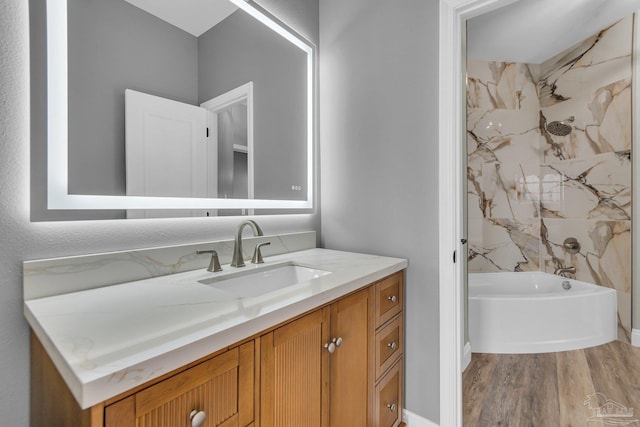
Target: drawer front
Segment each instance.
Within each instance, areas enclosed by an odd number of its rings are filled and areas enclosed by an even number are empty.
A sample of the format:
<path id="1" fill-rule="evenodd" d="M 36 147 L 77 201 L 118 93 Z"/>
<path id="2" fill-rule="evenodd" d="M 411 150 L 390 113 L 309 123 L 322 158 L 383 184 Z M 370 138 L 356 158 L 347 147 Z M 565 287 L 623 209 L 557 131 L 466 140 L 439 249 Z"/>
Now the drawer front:
<path id="1" fill-rule="evenodd" d="M 190 415 L 194 410 L 195 419 L 206 417 L 205 426 L 212 427 L 253 426 L 255 386 L 254 376 L 255 342 L 251 341 L 164 380 L 124 399 L 107 406 L 104 413 L 104 427 L 174 427 L 191 425 Z M 196 415 L 199 410 L 205 413 Z"/>
<path id="2" fill-rule="evenodd" d="M 395 427 L 399 426 L 402 420 L 401 416 L 403 403 L 402 398 L 402 383 L 403 367 L 402 360 L 399 360 L 391 369 L 380 381 L 376 387 L 375 394 L 376 418 L 375 425 L 381 427 Z"/>
<path id="3" fill-rule="evenodd" d="M 399 313 L 403 308 L 403 293 L 404 289 L 403 282 L 403 272 L 399 272 L 386 278 L 376 284 L 376 329 Z"/>
<path id="4" fill-rule="evenodd" d="M 403 316 L 401 314 L 382 328 L 376 335 L 376 351 L 375 355 L 376 365 L 376 371 L 375 375 L 377 380 L 391 365 L 393 365 L 400 355 L 404 353 L 404 343 Z"/>
<path id="5" fill-rule="evenodd" d="M 149 388 L 139 392 L 136 396 L 136 415 L 138 427 L 164 427 L 188 425 L 190 411 L 205 411 L 209 426 L 230 425 L 237 425 L 239 405 L 238 398 L 238 380 L 239 352 L 236 348 Z"/>

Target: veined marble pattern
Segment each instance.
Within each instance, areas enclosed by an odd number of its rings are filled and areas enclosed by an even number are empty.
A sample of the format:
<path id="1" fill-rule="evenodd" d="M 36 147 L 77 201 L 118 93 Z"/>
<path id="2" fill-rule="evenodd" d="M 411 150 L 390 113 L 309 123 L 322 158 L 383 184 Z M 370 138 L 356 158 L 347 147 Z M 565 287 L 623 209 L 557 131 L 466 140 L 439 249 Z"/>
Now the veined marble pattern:
<path id="1" fill-rule="evenodd" d="M 630 228 L 632 191 L 631 182 L 631 130 L 632 20 L 630 16 L 540 65 L 528 64 L 469 61 L 467 72 L 467 154 L 469 272 L 522 271 L 544 271 L 552 273 L 557 267 L 575 266 L 577 279 L 616 289 L 618 295 L 619 339 L 629 341 L 631 327 L 631 247 Z M 568 237 L 576 237 L 583 247 L 577 255 L 568 255 L 561 243 Z M 548 124 L 556 121 L 572 126 L 568 135 L 557 135 L 549 131 Z"/>
<path id="2" fill-rule="evenodd" d="M 539 104 L 536 86 L 532 73 L 527 64 L 500 62 L 492 62 L 469 60 L 468 65 L 468 73 L 469 77 L 467 99 L 469 108 L 476 108 L 492 110 L 516 110 L 537 109 Z"/>
<path id="3" fill-rule="evenodd" d="M 539 217 L 539 200 L 540 190 L 539 173 L 540 167 L 538 163 L 506 163 L 494 162 L 482 164 L 482 181 L 481 185 L 487 203 L 484 214 L 485 218 L 503 218 L 526 219 Z"/>
<path id="4" fill-rule="evenodd" d="M 552 163 L 541 167 L 542 186 L 541 207 L 542 216 L 547 218 L 621 220 L 631 220 L 631 165 L 630 152 L 625 153 L 608 153 L 588 158 L 574 159 Z"/>
<path id="5" fill-rule="evenodd" d="M 560 121 L 573 117 L 573 131 L 568 136 L 557 136 L 550 133 L 541 125 L 541 129 L 546 142 L 544 150 L 545 162 L 592 156 L 598 154 L 609 152 L 629 151 L 632 145 L 630 111 L 631 107 L 632 41 L 632 17 L 630 16 L 589 39 L 569 51 L 552 58 L 541 65 L 542 79 L 538 82 L 540 97 L 541 113 L 546 122 Z"/>
<path id="6" fill-rule="evenodd" d="M 539 104 L 535 77 L 537 67 L 524 64 L 469 61 L 468 68 L 469 87 L 467 100 L 468 154 L 467 178 L 468 182 L 469 250 L 469 272 L 517 271 L 537 271 L 539 267 L 539 222 L 533 219 L 539 218 L 539 174 L 541 137 L 539 127 Z"/>
<path id="7" fill-rule="evenodd" d="M 468 68 L 467 125 L 469 164 L 474 170 L 478 170 L 481 163 L 492 161 L 507 162 L 516 158 L 539 158 L 540 143 L 538 111 L 539 107 L 536 84 L 528 67 L 524 64 L 469 61 Z"/>
<path id="8" fill-rule="evenodd" d="M 231 262 L 234 245 L 233 239 L 213 242 L 97 254 L 43 260 L 25 261 L 23 267 L 24 299 L 28 300 L 101 287 L 110 285 L 206 268 L 210 260 L 211 254 L 196 255 L 196 250 L 214 250 L 218 252 L 221 264 L 227 264 Z M 316 247 L 316 232 L 297 233 L 258 237 L 243 237 L 245 258 L 250 257 L 256 244 L 268 241 L 272 243 L 262 251 L 264 257 L 308 249 Z"/>
<path id="9" fill-rule="evenodd" d="M 538 220 L 485 219 L 469 221 L 469 250 L 468 268 L 469 272 L 527 271 L 540 271 L 540 224 Z"/>

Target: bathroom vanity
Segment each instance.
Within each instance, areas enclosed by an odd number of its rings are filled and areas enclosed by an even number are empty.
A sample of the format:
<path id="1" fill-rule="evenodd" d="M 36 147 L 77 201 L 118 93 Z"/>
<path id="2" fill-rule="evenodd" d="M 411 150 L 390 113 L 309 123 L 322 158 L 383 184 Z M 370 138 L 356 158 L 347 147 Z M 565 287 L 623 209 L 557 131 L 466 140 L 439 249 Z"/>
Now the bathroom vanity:
<path id="1" fill-rule="evenodd" d="M 317 249 L 315 233 L 267 236 L 246 239 L 242 253 L 240 224 L 235 242 L 229 241 L 24 262 L 24 313 L 31 327 L 31 425 L 87 427 L 141 426 L 397 426 L 401 424 L 403 376 L 403 291 L 406 260 Z M 32 217 L 44 221 L 65 213 L 65 219 L 84 219 L 84 211 L 98 211 L 100 218 L 239 215 L 278 212 L 307 213 L 314 207 L 316 47 L 256 3 L 239 0 L 215 2 L 219 19 L 196 33 L 153 11 L 124 1 L 102 2 L 50 0 L 30 2 L 33 92 L 47 101 L 32 103 L 32 123 L 48 123 L 32 143 L 32 151 L 47 159 L 46 181 L 34 174 L 34 194 L 46 194 L 47 198 L 33 197 Z M 269 245 L 263 254 L 264 264 L 240 266 L 258 244 Z M 225 131 L 229 121 L 240 123 L 240 132 Z M 154 148 L 168 134 L 176 144 Z M 210 10 L 190 9 L 194 16 L 213 16 Z M 228 134 L 244 135 L 240 140 L 221 138 Z M 92 93 L 111 93 L 113 97 L 84 96 Z M 141 132 L 147 122 L 154 133 Z M 274 159 L 282 159 L 275 174 Z M 148 164 L 135 159 L 159 160 Z M 180 16 L 188 7 L 180 4 Z M 275 50 L 262 49 L 264 42 Z M 216 260 L 204 252 L 220 255 Z"/>
<path id="2" fill-rule="evenodd" d="M 235 269 L 226 264 L 221 273 L 212 273 L 203 268 L 150 278 L 39 297 L 36 291 L 25 289 L 25 314 L 31 326 L 31 426 L 67 425 L 92 427 L 141 426 L 399 426 L 402 421 L 402 408 L 404 337 L 404 271 L 406 260 L 320 249 L 308 249 L 266 257 L 264 264 Z M 241 286 L 225 290 L 224 282 L 238 283 L 258 277 L 268 283 L 269 272 L 282 268 L 319 270 L 325 273 L 279 289 L 271 287 L 264 294 Z M 25 263 L 25 287 L 36 272 L 53 271 L 52 262 L 65 260 L 48 260 Z M 86 265 L 105 265 L 96 254 L 87 258 Z M 144 258 L 117 254 L 114 259 Z M 249 248 L 262 240 L 274 237 L 262 237 L 249 243 Z M 77 271 L 83 260 L 73 259 Z M 191 253 L 195 245 L 182 250 Z"/>

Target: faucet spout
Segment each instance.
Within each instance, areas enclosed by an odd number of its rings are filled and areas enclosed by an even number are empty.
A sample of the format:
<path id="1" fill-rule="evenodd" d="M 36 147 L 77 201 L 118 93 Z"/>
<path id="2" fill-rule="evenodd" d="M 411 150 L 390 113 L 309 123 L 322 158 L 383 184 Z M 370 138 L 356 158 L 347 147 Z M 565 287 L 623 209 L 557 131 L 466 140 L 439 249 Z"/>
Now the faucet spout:
<path id="1" fill-rule="evenodd" d="M 555 275 L 559 275 L 562 277 L 566 277 L 565 275 L 566 273 L 575 274 L 576 272 L 576 268 L 572 266 L 568 267 L 558 267 L 554 272 Z"/>
<path id="2" fill-rule="evenodd" d="M 251 220 L 244 220 L 239 224 L 236 232 L 234 248 L 233 252 L 233 256 L 231 264 L 232 267 L 245 267 L 244 258 L 242 247 L 242 234 L 244 227 L 248 225 L 252 228 L 254 236 L 263 236 L 263 232 L 259 225 L 255 221 Z"/>

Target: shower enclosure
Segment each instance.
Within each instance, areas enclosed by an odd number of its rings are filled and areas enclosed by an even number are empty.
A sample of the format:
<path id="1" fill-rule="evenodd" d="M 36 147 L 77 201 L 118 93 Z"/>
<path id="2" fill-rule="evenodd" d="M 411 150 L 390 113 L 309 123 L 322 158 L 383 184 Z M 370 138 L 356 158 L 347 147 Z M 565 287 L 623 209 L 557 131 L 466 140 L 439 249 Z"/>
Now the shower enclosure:
<path id="1" fill-rule="evenodd" d="M 553 272 L 560 268 L 575 267 L 574 279 L 614 289 L 617 296 L 618 339 L 629 342 L 631 337 L 631 182 L 631 157 L 632 153 L 631 106 L 633 17 L 629 16 L 568 50 L 560 53 L 539 64 L 488 61 L 468 59 L 467 109 L 469 272 Z M 564 243 L 567 238 L 575 238 L 580 248 L 576 251 L 568 250 Z"/>

